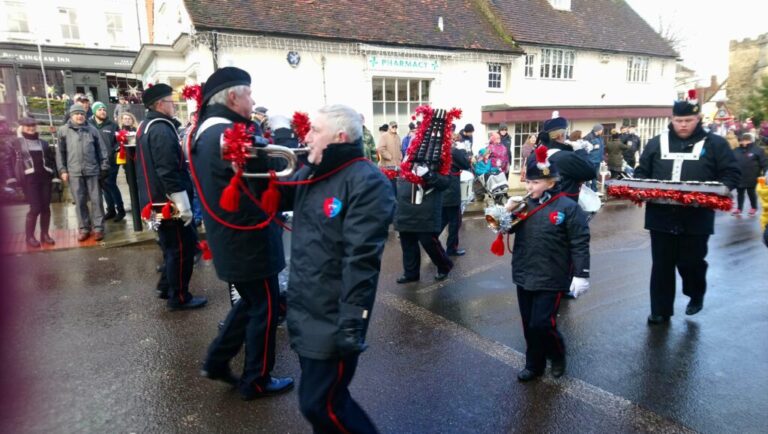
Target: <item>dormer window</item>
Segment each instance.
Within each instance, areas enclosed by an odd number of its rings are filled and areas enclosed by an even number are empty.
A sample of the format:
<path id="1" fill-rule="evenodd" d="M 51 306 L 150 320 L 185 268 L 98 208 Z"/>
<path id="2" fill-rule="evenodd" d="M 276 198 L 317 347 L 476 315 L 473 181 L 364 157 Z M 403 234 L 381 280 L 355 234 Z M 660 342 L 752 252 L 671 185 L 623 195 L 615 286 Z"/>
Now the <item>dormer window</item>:
<path id="1" fill-rule="evenodd" d="M 557 10 L 570 11 L 571 9 L 571 0 L 549 0 L 549 2 L 553 8 Z"/>

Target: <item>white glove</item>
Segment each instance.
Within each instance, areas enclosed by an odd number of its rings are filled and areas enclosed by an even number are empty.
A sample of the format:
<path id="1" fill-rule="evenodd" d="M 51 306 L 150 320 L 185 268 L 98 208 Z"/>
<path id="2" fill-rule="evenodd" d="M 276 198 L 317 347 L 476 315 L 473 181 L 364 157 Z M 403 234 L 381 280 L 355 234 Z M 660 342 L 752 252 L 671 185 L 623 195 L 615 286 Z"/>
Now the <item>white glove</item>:
<path id="1" fill-rule="evenodd" d="M 180 217 L 186 227 L 193 221 L 193 215 L 190 204 L 188 195 L 187 195 L 186 191 L 172 193 L 170 196 L 171 201 L 175 204 L 180 213 Z"/>
<path id="2" fill-rule="evenodd" d="M 573 277 L 570 288 L 570 294 L 575 298 L 577 298 L 581 295 L 587 292 L 590 288 L 589 279 L 585 278 L 577 277 Z"/>
<path id="3" fill-rule="evenodd" d="M 422 177 L 428 173 L 429 172 L 429 168 L 425 166 L 416 166 L 414 172 L 417 176 Z"/>

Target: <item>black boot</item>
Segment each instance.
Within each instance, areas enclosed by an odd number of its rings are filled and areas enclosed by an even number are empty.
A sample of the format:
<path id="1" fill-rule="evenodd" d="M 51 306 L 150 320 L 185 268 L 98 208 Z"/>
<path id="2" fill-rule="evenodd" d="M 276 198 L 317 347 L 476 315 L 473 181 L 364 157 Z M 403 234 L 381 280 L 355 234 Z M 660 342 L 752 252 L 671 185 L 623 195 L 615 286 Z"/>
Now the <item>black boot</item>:
<path id="1" fill-rule="evenodd" d="M 123 220 L 126 216 L 126 212 L 123 206 L 117 206 L 117 211 L 113 221 L 115 222 L 119 222 Z"/>
<path id="2" fill-rule="evenodd" d="M 54 245 L 55 243 L 54 239 L 49 235 L 50 217 L 50 211 L 41 213 L 40 218 L 41 233 L 41 237 L 40 241 L 45 244 Z"/>
<path id="3" fill-rule="evenodd" d="M 29 247 L 34 248 L 39 248 L 41 245 L 39 241 L 34 236 L 37 219 L 36 214 L 35 216 L 27 215 L 25 225 L 26 243 Z"/>
<path id="4" fill-rule="evenodd" d="M 108 207 L 108 209 L 103 218 L 105 219 L 103 220 L 110 220 L 116 217 L 116 215 L 117 215 L 114 207 Z"/>

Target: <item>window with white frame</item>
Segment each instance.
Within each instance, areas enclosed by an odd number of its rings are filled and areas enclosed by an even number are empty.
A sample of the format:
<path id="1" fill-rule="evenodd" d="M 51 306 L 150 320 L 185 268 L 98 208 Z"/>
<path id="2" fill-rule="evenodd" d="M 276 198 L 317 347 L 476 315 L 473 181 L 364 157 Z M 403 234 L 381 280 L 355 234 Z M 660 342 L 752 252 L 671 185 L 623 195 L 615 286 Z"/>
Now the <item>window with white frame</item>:
<path id="1" fill-rule="evenodd" d="M 14 33 L 29 33 L 29 28 L 26 9 L 23 2 L 5 2 L 7 22 L 7 31 Z"/>
<path id="2" fill-rule="evenodd" d="M 571 9 L 571 0 L 549 0 L 550 3 L 554 9 L 559 10 L 570 11 Z"/>
<path id="3" fill-rule="evenodd" d="M 105 14 L 108 39 L 111 45 L 123 45 L 124 35 L 122 14 L 114 12 L 109 12 Z"/>
<path id="4" fill-rule="evenodd" d="M 540 78 L 561 79 L 573 79 L 573 73 L 575 57 L 575 51 L 571 50 L 545 48 L 541 50 L 540 73 Z"/>
<path id="5" fill-rule="evenodd" d="M 636 129 L 635 133 L 640 137 L 640 153 L 643 150 L 645 145 L 650 139 L 663 132 L 667 129 L 669 122 L 669 118 L 663 117 L 658 117 L 654 118 L 641 118 L 625 119 L 623 123 L 630 125 L 635 125 Z"/>
<path id="6" fill-rule="evenodd" d="M 525 164 L 522 153 L 522 147 L 531 135 L 536 136 L 542 127 L 542 123 L 538 122 L 523 122 L 510 125 L 511 129 L 509 131 L 513 138 L 511 147 L 512 161 L 510 166 L 512 171 L 519 173 Z"/>
<path id="7" fill-rule="evenodd" d="M 74 9 L 66 8 L 58 8 L 61 29 L 63 38 L 70 40 L 78 40 L 80 37 L 76 11 Z"/>
<path id="8" fill-rule="evenodd" d="M 649 58 L 640 56 L 630 56 L 628 59 L 626 76 L 628 82 L 639 82 L 643 83 L 648 81 L 648 72 Z"/>
<path id="9" fill-rule="evenodd" d="M 407 126 L 416 108 L 421 105 L 430 103 L 430 80 L 387 77 L 373 77 L 372 82 L 373 123 L 376 127 L 394 120 L 399 124 L 401 137 L 408 132 Z"/>
<path id="10" fill-rule="evenodd" d="M 524 76 L 528 78 L 535 77 L 534 72 L 535 74 L 535 54 L 527 54 L 525 57 Z"/>
<path id="11" fill-rule="evenodd" d="M 502 63 L 488 63 L 488 89 L 502 89 Z"/>

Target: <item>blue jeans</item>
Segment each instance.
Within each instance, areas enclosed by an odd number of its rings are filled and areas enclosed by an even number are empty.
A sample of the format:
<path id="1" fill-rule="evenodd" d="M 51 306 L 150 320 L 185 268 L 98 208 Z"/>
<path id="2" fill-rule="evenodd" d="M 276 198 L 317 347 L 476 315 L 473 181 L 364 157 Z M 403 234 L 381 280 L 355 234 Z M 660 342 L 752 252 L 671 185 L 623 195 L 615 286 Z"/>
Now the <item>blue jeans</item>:
<path id="1" fill-rule="evenodd" d="M 592 190 L 596 192 L 598 191 L 597 184 L 597 179 L 599 179 L 600 175 L 600 162 L 594 163 L 596 162 L 592 162 L 593 167 L 595 172 L 596 178 L 591 181 L 591 185 L 590 186 Z"/>

